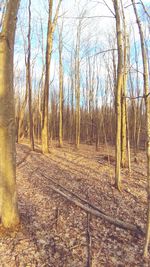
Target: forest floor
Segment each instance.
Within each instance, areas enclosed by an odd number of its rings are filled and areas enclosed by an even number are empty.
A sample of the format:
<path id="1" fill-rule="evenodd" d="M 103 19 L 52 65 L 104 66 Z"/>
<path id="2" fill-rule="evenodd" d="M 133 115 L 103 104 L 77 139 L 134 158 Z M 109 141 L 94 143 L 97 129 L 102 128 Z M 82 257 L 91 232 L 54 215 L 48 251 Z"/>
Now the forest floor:
<path id="1" fill-rule="evenodd" d="M 13 232 L 0 230 L 0 266 L 3 267 L 73 267 L 107 267 L 136 266 L 143 267 L 150 266 L 150 257 L 148 261 L 143 260 L 142 254 L 144 241 L 144 236 L 134 231 L 120 228 L 106 220 L 94 215 L 91 211 L 107 215 L 115 220 L 117 219 L 133 225 L 139 225 L 144 231 L 146 223 L 146 159 L 145 150 L 138 153 L 138 163 L 134 162 L 132 154 L 132 171 L 130 176 L 127 168 L 122 171 L 122 192 L 118 192 L 114 186 L 114 171 L 115 167 L 114 156 L 114 148 L 101 146 L 97 153 L 94 146 L 86 145 L 82 145 L 78 151 L 71 145 L 65 144 L 63 148 L 58 148 L 56 144 L 51 147 L 51 153 L 47 155 L 43 155 L 37 147 L 35 152 L 30 151 L 28 144 L 24 144 L 17 145 L 17 179 L 19 208 L 21 219 L 21 225 L 17 231 Z M 108 153 L 111 156 L 109 162 L 107 158 Z"/>

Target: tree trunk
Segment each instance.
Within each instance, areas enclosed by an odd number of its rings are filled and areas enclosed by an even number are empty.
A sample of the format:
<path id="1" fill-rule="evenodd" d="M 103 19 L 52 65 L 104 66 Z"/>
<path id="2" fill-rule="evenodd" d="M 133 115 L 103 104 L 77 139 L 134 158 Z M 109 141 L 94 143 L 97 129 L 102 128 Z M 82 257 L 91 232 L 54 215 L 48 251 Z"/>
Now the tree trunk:
<path id="1" fill-rule="evenodd" d="M 62 0 L 59 0 L 58 7 L 57 5 L 56 13 L 54 17 L 54 19 L 52 22 L 52 16 L 53 0 L 49 0 L 49 7 L 48 24 L 47 37 L 46 56 L 46 69 L 45 76 L 44 91 L 43 108 L 42 127 L 42 152 L 44 153 L 48 153 L 49 151 L 49 92 L 50 74 L 50 67 L 52 51 L 53 43 L 53 34 L 55 29 L 58 16 L 59 9 L 61 4 Z"/>
<path id="2" fill-rule="evenodd" d="M 16 162 L 15 139 L 15 114 L 14 103 L 13 80 L 13 64 L 14 44 L 16 24 L 16 18 L 19 5 L 19 0 L 10 1 L 12 0 L 8 1 L 0 35 L 0 215 L 2 223 L 4 227 L 12 228 L 19 223 L 19 217 L 17 205 L 16 180 Z"/>
<path id="3" fill-rule="evenodd" d="M 24 133 L 24 120 L 25 110 L 27 105 L 28 91 L 27 76 L 27 67 L 26 60 L 25 58 L 26 72 L 26 86 L 25 99 L 24 99 L 21 107 L 19 112 L 19 116 L 18 129 L 18 143 L 19 143 L 21 138 L 23 137 Z"/>
<path id="4" fill-rule="evenodd" d="M 132 0 L 133 7 L 137 22 L 139 30 L 141 45 L 142 56 L 143 64 L 143 70 L 144 90 L 145 97 L 146 113 L 146 118 L 147 138 L 147 198 L 148 204 L 147 217 L 147 221 L 146 238 L 144 248 L 144 256 L 147 257 L 148 255 L 148 249 L 150 238 L 150 106 L 149 87 L 148 68 L 148 63 L 146 53 L 146 49 L 144 40 L 144 36 L 140 19 L 139 18 L 134 0 Z"/>
<path id="5" fill-rule="evenodd" d="M 27 65 L 27 75 L 28 91 L 28 95 L 29 111 L 29 125 L 30 141 L 30 145 L 32 150 L 34 150 L 34 145 L 33 128 L 33 122 L 32 105 L 32 93 L 31 76 L 31 39 L 30 41 L 31 37 L 31 0 L 29 0 L 29 8 L 28 6 L 29 17 L 28 34 L 28 48 Z"/>
<path id="6" fill-rule="evenodd" d="M 62 56 L 62 29 L 61 27 L 61 31 L 59 35 L 59 147 L 62 147 L 63 145 L 63 139 L 62 141 L 63 137 L 63 73 Z"/>
<path id="7" fill-rule="evenodd" d="M 117 75 L 116 94 L 116 151 L 115 149 L 116 157 L 115 176 L 115 184 L 118 190 L 121 190 L 121 176 L 120 172 L 121 154 L 121 92 L 123 81 L 123 55 L 122 40 L 122 36 L 120 18 L 120 12 L 119 7 L 118 0 L 114 0 L 113 3 L 114 3 L 114 7 L 116 18 L 116 25 L 117 37 L 118 57 L 118 64 Z"/>
<path id="8" fill-rule="evenodd" d="M 124 66 L 123 75 L 122 92 L 122 98 L 121 115 L 122 119 L 121 120 L 121 163 L 122 167 L 126 167 L 127 163 L 127 136 L 126 113 L 126 96 L 127 78 L 127 73 L 128 75 L 127 68 L 127 63 L 128 45 L 128 40 L 127 33 L 125 16 L 122 2 L 121 1 L 123 17 L 124 35 L 124 60 L 123 64 Z"/>
<path id="9" fill-rule="evenodd" d="M 49 0 L 49 12 L 48 23 L 47 38 L 46 57 L 46 68 L 45 75 L 44 92 L 43 107 L 42 126 L 42 152 L 44 153 L 48 153 L 49 151 L 49 128 L 48 117 L 49 93 L 49 89 L 50 71 L 50 64 L 51 60 L 53 36 L 52 25 L 52 14 L 53 0 Z"/>
<path id="10" fill-rule="evenodd" d="M 75 144 L 77 149 L 79 148 L 80 142 L 80 61 L 79 57 L 80 47 L 80 33 L 81 27 L 80 23 L 79 23 L 77 31 L 76 51 L 75 60 L 75 84 L 76 100 L 76 142 Z"/>

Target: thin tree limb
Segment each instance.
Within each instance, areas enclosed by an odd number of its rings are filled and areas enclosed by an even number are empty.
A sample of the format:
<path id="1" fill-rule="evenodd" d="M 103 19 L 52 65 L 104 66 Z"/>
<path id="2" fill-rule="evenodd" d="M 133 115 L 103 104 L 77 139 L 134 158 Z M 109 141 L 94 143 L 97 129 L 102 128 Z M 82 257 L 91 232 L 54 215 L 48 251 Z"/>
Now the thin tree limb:
<path id="1" fill-rule="evenodd" d="M 88 19 L 103 18 L 113 18 L 113 19 L 116 17 L 107 15 L 106 16 L 102 15 L 103 16 L 83 16 L 85 17 L 81 16 L 76 16 L 68 17 L 70 16 L 65 17 L 67 16 L 61 17 L 58 18 L 69 19 Z"/>

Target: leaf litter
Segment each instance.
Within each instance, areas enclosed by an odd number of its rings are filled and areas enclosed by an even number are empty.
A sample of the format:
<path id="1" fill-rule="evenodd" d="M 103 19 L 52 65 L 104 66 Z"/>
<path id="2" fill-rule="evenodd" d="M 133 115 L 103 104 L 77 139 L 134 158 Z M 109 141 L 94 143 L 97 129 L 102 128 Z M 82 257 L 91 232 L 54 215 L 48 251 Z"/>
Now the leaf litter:
<path id="1" fill-rule="evenodd" d="M 105 220 L 90 214 L 61 195 L 50 187 L 53 179 L 55 184 L 73 193 L 80 198 L 85 200 L 103 211 L 114 219 L 118 219 L 131 224 L 140 226 L 143 231 L 145 229 L 146 221 L 146 161 L 144 152 L 139 152 L 139 161 L 142 163 L 137 165 L 132 159 L 132 171 L 130 176 L 127 169 L 122 170 L 123 189 L 121 193 L 116 190 L 114 186 L 114 150 L 111 146 L 108 151 L 112 151 L 109 158 L 107 149 L 102 145 L 97 153 L 94 146 L 85 145 L 81 145 L 80 150 L 75 150 L 73 146 L 65 144 L 61 149 L 54 145 L 49 155 L 44 155 L 39 152 L 39 148 L 36 152 L 31 152 L 27 144 L 19 144 L 17 147 L 17 179 L 19 208 L 21 219 L 21 224 L 19 228 L 13 232 L 0 229 L 0 266 L 13 267 L 49 267 L 99 267 L 104 266 L 108 267 L 131 266 L 148 267 L 150 263 L 150 259 L 144 261 L 142 257 L 142 253 L 144 241 L 144 237 L 133 232 L 119 228 Z M 72 195 L 73 201 L 76 196 Z"/>

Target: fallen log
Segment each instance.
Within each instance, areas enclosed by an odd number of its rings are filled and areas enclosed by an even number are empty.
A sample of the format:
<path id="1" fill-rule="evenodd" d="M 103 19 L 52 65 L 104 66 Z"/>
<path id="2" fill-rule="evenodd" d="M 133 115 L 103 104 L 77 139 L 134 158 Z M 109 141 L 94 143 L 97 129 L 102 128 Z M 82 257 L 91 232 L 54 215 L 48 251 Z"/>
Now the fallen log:
<path id="1" fill-rule="evenodd" d="M 85 204 L 96 210 L 97 210 L 101 213 L 106 215 L 106 214 L 102 209 L 98 208 L 94 205 L 90 203 L 85 199 L 82 198 L 78 195 L 71 191 L 70 191 L 61 185 L 57 183 L 51 178 L 46 176 L 42 173 L 40 172 L 41 175 L 45 178 L 49 180 L 58 187 L 63 190 L 70 194 L 72 194 L 70 195 L 78 199 Z"/>
<path id="2" fill-rule="evenodd" d="M 102 212 L 92 205 L 86 201 L 87 206 L 83 204 L 78 200 L 79 199 L 82 200 L 77 196 L 78 199 L 75 199 L 72 197 L 76 195 L 64 188 L 62 189 L 67 192 L 65 192 L 65 193 L 61 190 L 55 187 L 61 187 L 60 185 L 55 183 L 51 178 L 49 178 L 43 174 L 44 173 L 39 172 L 41 176 L 42 176 L 47 179 L 52 181 L 56 186 L 48 184 L 47 187 L 51 188 L 51 189 L 65 198 L 69 201 L 71 202 L 82 209 L 86 212 L 88 212 L 93 215 L 102 219 L 103 219 L 116 226 L 123 229 L 132 231 L 136 233 L 136 234 L 140 234 L 142 235 L 144 234 L 143 230 L 139 226 L 128 223 L 125 222 L 121 220 L 115 219 L 111 217 L 105 213 Z"/>

